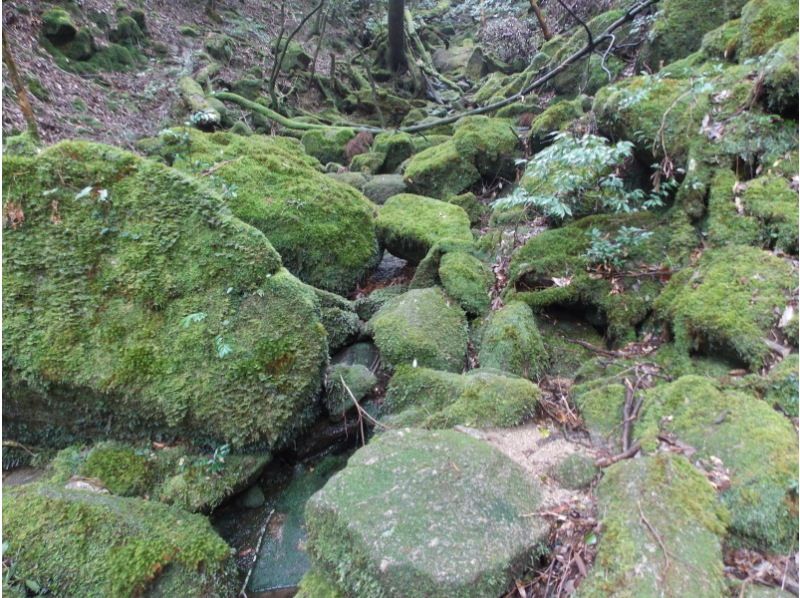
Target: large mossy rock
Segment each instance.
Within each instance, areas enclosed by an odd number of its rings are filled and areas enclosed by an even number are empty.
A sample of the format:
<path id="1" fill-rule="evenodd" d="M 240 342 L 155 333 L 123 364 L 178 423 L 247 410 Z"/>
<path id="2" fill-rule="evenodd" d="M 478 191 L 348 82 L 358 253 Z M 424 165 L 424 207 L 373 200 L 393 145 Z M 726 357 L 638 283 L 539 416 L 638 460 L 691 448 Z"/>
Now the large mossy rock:
<path id="1" fill-rule="evenodd" d="M 409 291 L 386 302 L 368 324 L 383 359 L 391 366 L 416 363 L 421 366 L 459 373 L 465 364 L 468 338 L 466 318 L 460 308 L 449 300 L 437 287 Z"/>
<path id="2" fill-rule="evenodd" d="M 704 34 L 718 27 L 730 19 L 737 17 L 746 0 L 727 0 L 720 2 L 713 0 L 665 0 L 661 12 L 656 20 L 652 30 L 652 39 L 644 51 L 644 59 L 654 70 L 658 69 L 660 63 L 667 64 L 684 57 L 699 49 Z"/>
<path id="3" fill-rule="evenodd" d="M 400 165 L 413 155 L 418 149 L 415 145 L 415 140 L 410 134 L 401 132 L 383 133 L 377 135 L 374 140 L 373 151 L 384 156 L 384 160 L 381 166 L 381 172 L 392 173 L 396 172 Z"/>
<path id="4" fill-rule="evenodd" d="M 765 402 L 745 393 L 719 388 L 712 379 L 696 376 L 685 376 L 669 384 L 658 386 L 647 393 L 635 435 L 640 438 L 645 449 L 655 447 L 659 433 L 671 434 L 697 449 L 691 460 L 709 460 L 712 456 L 720 459 L 730 474 L 731 486 L 720 495 L 731 514 L 730 530 L 734 544 L 771 552 L 788 553 L 796 551 L 798 533 L 797 462 L 798 443 L 796 433 L 790 421 Z"/>
<path id="5" fill-rule="evenodd" d="M 364 597 L 436 598 L 440 597 L 481 598 L 502 594 L 509 583 L 528 565 L 545 537 L 547 527 L 541 519 L 529 517 L 540 505 L 539 490 L 519 467 L 490 445 L 455 431 L 429 431 L 405 429 L 385 432 L 351 457 L 346 468 L 337 474 L 307 503 L 308 546 L 315 568 L 329 577 L 348 594 Z"/>
<path id="6" fill-rule="evenodd" d="M 524 302 L 512 301 L 501 309 L 491 313 L 482 331 L 478 359 L 481 367 L 495 369 L 531 379 L 537 379 L 545 373 L 547 365 L 547 355 L 541 336 L 531 309 Z"/>
<path id="7" fill-rule="evenodd" d="M 460 305 L 468 315 L 477 316 L 487 312 L 490 306 L 490 293 L 494 280 L 494 276 L 490 268 L 477 258 L 465 252 L 454 251 L 446 253 L 441 257 L 438 274 L 444 288 L 449 296 L 457 300 Z"/>
<path id="8" fill-rule="evenodd" d="M 42 588 L 48 588 L 54 595 L 71 596 L 232 596 L 239 587 L 229 546 L 214 532 L 207 519 L 178 508 L 136 498 L 125 498 L 83 490 L 72 490 L 37 482 L 4 492 L 3 509 L 4 542 L 8 543 L 17 578 L 34 581 Z"/>
<path id="9" fill-rule="evenodd" d="M 765 106 L 771 111 L 783 114 L 790 118 L 797 115 L 798 107 L 798 88 L 800 88 L 798 73 L 798 45 L 800 41 L 796 32 L 795 34 L 772 48 L 765 58 L 764 75 L 765 97 Z"/>
<path id="10" fill-rule="evenodd" d="M 797 33 L 798 29 L 798 4 L 790 0 L 751 0 L 741 9 L 741 41 L 739 49 L 739 55 L 741 59 L 762 55 L 777 43 Z"/>
<path id="11" fill-rule="evenodd" d="M 581 598 L 631 597 L 642 598 L 718 598 L 726 594 L 723 575 L 721 539 L 725 529 L 725 514 L 718 504 L 713 487 L 684 457 L 667 453 L 650 457 L 622 461 L 608 468 L 597 489 L 599 518 L 604 525 L 594 566 L 576 594 Z"/>
<path id="12" fill-rule="evenodd" d="M 459 425 L 476 428 L 517 426 L 532 416 L 540 396 L 539 388 L 528 380 L 498 371 L 477 369 L 462 375 L 418 367 L 403 366 L 396 371 L 387 389 L 384 405 L 391 414 L 387 420 L 394 426 L 410 426 L 430 428 L 447 428 Z"/>
<path id="13" fill-rule="evenodd" d="M 458 194 L 466 190 L 473 184 L 481 179 L 480 173 L 473 164 L 470 156 L 466 157 L 459 153 L 455 144 L 452 140 L 431 147 L 414 155 L 407 165 L 404 172 L 405 180 L 412 192 L 442 199 Z"/>
<path id="14" fill-rule="evenodd" d="M 461 207 L 428 197 L 410 194 L 400 194 L 390 198 L 380 209 L 376 224 L 381 245 L 387 248 L 392 254 L 416 264 L 420 262 L 434 245 L 441 241 L 452 240 L 471 242 L 472 236 L 468 215 Z"/>
<path id="15" fill-rule="evenodd" d="M 513 127 L 512 121 L 498 118 L 491 118 L 479 115 L 462 118 L 456 123 L 453 142 L 458 153 L 463 157 L 470 159 L 478 170 L 482 177 L 493 180 L 499 177 L 512 178 L 515 171 L 514 157 L 519 145 L 519 140 Z"/>
<path id="16" fill-rule="evenodd" d="M 356 135 L 354 130 L 344 128 L 342 129 L 313 129 L 304 133 L 302 137 L 301 142 L 307 153 L 316 158 L 323 164 L 327 164 L 331 162 L 339 164 L 347 164 L 347 157 L 345 153 L 345 147 L 349 141 L 353 139 Z"/>
<path id="17" fill-rule="evenodd" d="M 687 268 L 674 276 L 655 303 L 658 315 L 670 324 L 677 346 L 687 355 L 692 351 L 711 353 L 725 353 L 752 369 L 761 368 L 771 351 L 765 342 L 772 327 L 776 325 L 794 287 L 796 275 L 789 263 L 765 251 L 749 246 L 730 246 L 705 252 L 696 268 Z"/>
<path id="18" fill-rule="evenodd" d="M 244 137 L 228 133 L 207 134 L 192 130 L 174 129 L 162 132 L 159 137 L 140 144 L 143 149 L 162 156 L 176 168 L 198 174 L 214 170 L 207 180 L 223 195 L 235 216 L 261 230 L 280 254 L 286 268 L 302 280 L 319 288 L 342 294 L 350 292 L 377 263 L 379 256 L 373 221 L 375 206 L 354 188 L 335 181 L 318 171 L 316 160 L 306 155 L 300 144 L 290 138 L 259 136 Z"/>
<path id="19" fill-rule="evenodd" d="M 326 333 L 320 323 L 318 301 L 310 289 L 281 268 L 280 257 L 260 231 L 227 214 L 223 201 L 185 174 L 119 149 L 87 142 L 63 142 L 32 158 L 4 158 L 4 191 L 6 204 L 24 213 L 24 221 L 6 227 L 3 243 L 4 287 L 4 423 L 16 439 L 33 444 L 62 442 L 69 434 L 84 437 L 110 433 L 140 436 L 165 427 L 189 439 L 211 439 L 238 444 L 260 441 L 277 444 L 287 441 L 313 416 L 315 396 L 320 385 L 327 355 Z"/>

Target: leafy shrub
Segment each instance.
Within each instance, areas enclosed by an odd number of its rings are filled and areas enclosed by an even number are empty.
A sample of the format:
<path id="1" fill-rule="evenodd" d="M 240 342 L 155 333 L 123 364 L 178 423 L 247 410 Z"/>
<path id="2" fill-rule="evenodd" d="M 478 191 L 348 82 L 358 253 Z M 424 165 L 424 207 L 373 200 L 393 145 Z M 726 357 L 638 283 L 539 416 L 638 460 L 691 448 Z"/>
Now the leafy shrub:
<path id="1" fill-rule="evenodd" d="M 480 40 L 489 51 L 505 62 L 512 62 L 517 59 L 528 60 L 535 49 L 531 28 L 529 24 L 514 17 L 506 17 L 489 20 L 479 34 Z"/>
<path id="2" fill-rule="evenodd" d="M 662 184 L 657 191 L 647 194 L 640 190 L 627 191 L 619 173 L 624 164 L 632 156 L 633 142 L 622 141 L 612 145 L 605 138 L 589 134 L 577 138 L 568 133 L 561 133 L 556 136 L 553 144 L 538 154 L 527 164 L 522 183 L 512 194 L 495 202 L 493 206 L 496 211 L 523 206 L 533 208 L 551 219 L 559 221 L 578 215 L 610 211 L 615 212 L 628 212 L 660 206 L 665 195 L 671 190 L 672 186 Z"/>
<path id="3" fill-rule="evenodd" d="M 620 269 L 630 254 L 631 250 L 637 247 L 654 233 L 636 227 L 622 226 L 618 231 L 616 236 L 613 240 L 609 235 L 596 228 L 592 228 L 589 232 L 591 243 L 585 254 L 591 265 L 601 265 L 611 269 Z"/>

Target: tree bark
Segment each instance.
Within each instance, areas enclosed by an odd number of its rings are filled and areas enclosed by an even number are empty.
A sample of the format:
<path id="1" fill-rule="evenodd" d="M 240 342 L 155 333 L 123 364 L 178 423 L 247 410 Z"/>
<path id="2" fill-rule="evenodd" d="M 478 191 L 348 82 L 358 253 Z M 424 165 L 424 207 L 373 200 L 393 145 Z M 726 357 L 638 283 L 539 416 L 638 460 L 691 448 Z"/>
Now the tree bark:
<path id="1" fill-rule="evenodd" d="M 529 0 L 530 2 L 531 8 L 534 13 L 539 24 L 544 38 L 547 42 L 548 41 L 553 38 L 549 28 L 544 15 L 541 9 L 538 4 L 538 0 Z"/>
<path id="2" fill-rule="evenodd" d="M 399 73 L 406 65 L 405 32 L 404 14 L 405 12 L 405 4 L 404 0 L 389 0 L 388 17 L 388 58 L 390 70 L 394 73 Z"/>
<path id="3" fill-rule="evenodd" d="M 10 78 L 18 100 L 19 105 L 27 124 L 29 134 L 35 141 L 39 141 L 38 129 L 33 111 L 28 97 L 27 90 L 18 73 L 15 62 L 8 46 L 7 35 L 2 35 L 2 49 L 3 59 L 8 69 Z"/>

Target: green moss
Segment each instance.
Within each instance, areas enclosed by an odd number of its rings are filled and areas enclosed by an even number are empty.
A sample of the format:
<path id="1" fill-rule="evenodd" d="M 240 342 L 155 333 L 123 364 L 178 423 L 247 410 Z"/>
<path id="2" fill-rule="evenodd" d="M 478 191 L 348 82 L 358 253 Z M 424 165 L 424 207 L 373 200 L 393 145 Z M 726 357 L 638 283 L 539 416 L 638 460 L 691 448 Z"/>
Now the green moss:
<path id="1" fill-rule="evenodd" d="M 736 17 L 746 0 L 727 0 L 721 4 L 712 0 L 666 0 L 651 33 L 652 37 L 644 57 L 647 62 L 653 69 L 657 69 L 661 63 L 668 64 L 693 52 L 700 48 L 703 35 L 721 25 L 730 19 Z"/>
<path id="2" fill-rule="evenodd" d="M 798 233 L 797 226 L 800 215 L 798 209 L 797 192 L 792 190 L 788 181 L 784 178 L 772 175 L 766 175 L 748 182 L 742 198 L 742 202 L 745 213 L 752 216 L 762 223 L 764 230 L 762 235 L 770 246 L 774 245 L 779 250 L 796 255 L 798 251 Z"/>
<path id="3" fill-rule="evenodd" d="M 226 63 L 230 61 L 233 57 L 235 49 L 235 44 L 232 38 L 222 33 L 209 33 L 204 42 L 204 48 L 212 58 L 218 61 Z"/>
<path id="4" fill-rule="evenodd" d="M 708 59 L 723 60 L 731 61 L 735 60 L 737 50 L 740 40 L 741 23 L 739 19 L 734 19 L 723 24 L 705 34 L 702 39 L 701 48 L 704 57 Z"/>
<path id="5" fill-rule="evenodd" d="M 798 47 L 800 41 L 797 33 L 774 46 L 766 56 L 763 70 L 765 91 L 765 104 L 767 109 L 773 112 L 784 114 L 790 117 L 797 113 L 798 99 Z M 794 160 L 795 165 L 798 160 Z"/>
<path id="6" fill-rule="evenodd" d="M 4 542 L 8 542 L 14 555 L 16 574 L 22 578 L 34 580 L 57 595 L 108 596 L 165 595 L 230 595 L 237 587 L 235 571 L 228 546 L 213 530 L 205 518 L 157 503 L 134 498 L 124 498 L 76 490 L 67 490 L 43 484 L 28 484 L 3 493 Z"/>
<path id="7" fill-rule="evenodd" d="M 449 296 L 455 299 L 467 314 L 475 316 L 480 315 L 488 310 L 490 301 L 489 293 L 495 278 L 490 269 L 481 261 L 469 254 L 462 252 L 450 252 L 441 257 L 438 274 L 444 288 Z"/>
<path id="8" fill-rule="evenodd" d="M 329 577 L 313 569 L 304 575 L 299 584 L 299 589 L 297 594 L 295 594 L 295 598 L 345 598 L 345 595 L 330 581 Z"/>
<path id="9" fill-rule="evenodd" d="M 578 453 L 572 453 L 565 458 L 551 471 L 551 475 L 563 486 L 569 489 L 579 490 L 589 486 L 599 471 L 592 458 Z"/>
<path id="10" fill-rule="evenodd" d="M 516 375 L 531 379 L 537 379 L 544 374 L 548 362 L 547 355 L 541 336 L 530 308 L 522 302 L 511 302 L 499 310 L 491 313 L 481 335 L 478 359 L 482 367 L 506 371 Z"/>
<path id="11" fill-rule="evenodd" d="M 308 154 L 318 159 L 322 164 L 326 164 L 330 162 L 341 164 L 346 164 L 345 147 L 349 141 L 355 137 L 355 131 L 351 129 L 328 129 L 316 130 L 312 129 L 304 133 L 301 139 L 303 146 Z"/>
<path id="12" fill-rule="evenodd" d="M 127 46 L 138 46 L 147 39 L 145 34 L 136 20 L 130 16 L 123 16 L 118 20 L 116 28 L 109 33 L 109 38 L 112 42 Z"/>
<path id="13" fill-rule="evenodd" d="M 326 394 L 324 396 L 324 403 L 329 415 L 333 418 L 339 417 L 353 406 L 350 392 L 360 402 L 377 384 L 377 379 L 367 366 L 360 364 L 335 364 L 330 369 L 327 376 Z"/>
<path id="14" fill-rule="evenodd" d="M 725 513 L 718 505 L 713 487 L 683 456 L 665 453 L 646 458 L 622 461 L 606 469 L 597 490 L 599 516 L 604 528 L 594 566 L 576 594 L 583 598 L 605 597 L 650 598 L 665 596 L 691 596 L 712 598 L 724 595 L 723 566 L 720 541 L 725 528 Z"/>
<path id="15" fill-rule="evenodd" d="M 41 150 L 39 142 L 35 141 L 28 131 L 20 134 L 11 136 L 4 136 L 3 143 L 3 156 L 20 156 L 33 157 L 37 155 Z"/>
<path id="16" fill-rule="evenodd" d="M 722 499 L 731 511 L 731 531 L 734 543 L 758 549 L 785 553 L 796 550 L 798 529 L 797 518 L 797 436 L 791 423 L 766 403 L 746 394 L 734 391 L 719 391 L 713 380 L 695 376 L 685 376 L 670 384 L 658 386 L 647 393 L 635 434 L 646 448 L 657 445 L 656 435 L 661 431 L 669 432 L 697 449 L 695 459 L 719 458 L 730 471 L 731 487 L 723 492 Z"/>
<path id="17" fill-rule="evenodd" d="M 460 308 L 449 301 L 439 289 L 430 288 L 410 291 L 388 301 L 368 323 L 368 328 L 373 332 L 375 341 L 385 362 L 392 366 L 417 362 L 420 366 L 459 372 L 465 364 L 467 344 L 467 329 L 465 317 Z"/>
<path id="18" fill-rule="evenodd" d="M 403 162 L 412 156 L 417 150 L 414 144 L 414 139 L 410 134 L 398 132 L 396 133 L 383 133 L 376 136 L 373 145 L 373 151 L 385 156 L 384 160 L 380 167 L 380 172 L 395 173 Z"/>
<path id="19" fill-rule="evenodd" d="M 585 113 L 582 108 L 582 102 L 579 98 L 574 100 L 564 100 L 553 103 L 543 112 L 534 119 L 531 125 L 531 138 L 540 142 L 551 134 L 562 130 Z"/>
<path id="20" fill-rule="evenodd" d="M 763 341 L 772 325 L 777 322 L 776 309 L 781 313 L 792 287 L 791 267 L 784 261 L 768 253 L 755 248 L 743 246 L 731 246 L 705 252 L 696 268 L 687 268 L 674 276 L 654 305 L 660 317 L 670 323 L 678 348 L 687 353 L 692 350 L 703 352 L 728 351 L 752 369 L 760 367 L 769 354 L 769 349 Z"/>
<path id="21" fill-rule="evenodd" d="M 463 157 L 471 161 L 483 177 L 494 179 L 500 176 L 512 179 L 515 169 L 513 158 L 520 144 L 511 121 L 479 115 L 461 118 L 456 124 L 453 139 L 456 151 Z"/>
<path id="22" fill-rule="evenodd" d="M 159 135 L 155 149 L 149 150 L 163 156 L 177 168 L 194 173 L 214 168 L 214 176 L 206 179 L 212 187 L 221 192 L 235 215 L 262 231 L 281 255 L 284 265 L 302 280 L 322 289 L 343 294 L 352 290 L 376 264 L 379 256 L 373 221 L 373 205 L 355 189 L 335 181 L 316 170 L 317 161 L 304 153 L 297 142 L 288 138 L 258 136 L 242 137 L 226 133 L 207 134 L 189 129 L 172 129 Z"/>
<path id="23" fill-rule="evenodd" d="M 376 222 L 377 230 L 381 245 L 387 248 L 392 254 L 415 263 L 419 262 L 436 243 L 446 240 L 472 241 L 468 215 L 460 207 L 427 197 L 410 194 L 400 194 L 392 197 L 381 207 Z"/>
<path id="24" fill-rule="evenodd" d="M 759 225 L 754 219 L 738 213 L 735 203 L 734 186 L 737 182 L 733 172 L 726 169 L 721 169 L 716 172 L 711 180 L 708 201 L 707 238 L 712 245 L 718 247 L 732 244 L 745 245 L 758 245 L 760 238 Z"/>
<path id="25" fill-rule="evenodd" d="M 390 174 L 372 176 L 369 181 L 365 183 L 362 192 L 373 202 L 378 205 L 382 205 L 391 197 L 406 192 L 407 189 L 404 181 L 402 175 Z"/>
<path id="26" fill-rule="evenodd" d="M 480 174 L 469 158 L 462 156 L 457 149 L 454 142 L 450 141 L 433 146 L 414 155 L 406 167 L 404 174 L 407 183 L 412 192 L 439 198 L 443 198 L 463 192 L 480 179 Z"/>
<path id="27" fill-rule="evenodd" d="M 52 8 L 45 11 L 42 15 L 42 34 L 55 44 L 64 44 L 73 40 L 77 32 L 77 28 L 73 23 L 70 15 L 66 10 L 58 8 Z"/>
<path id="28" fill-rule="evenodd" d="M 525 379 L 489 370 L 477 369 L 462 375 L 422 368 L 404 366 L 398 368 L 390 382 L 385 399 L 384 406 L 392 415 L 386 420 L 394 426 L 417 426 L 429 428 L 447 428 L 459 425 L 479 428 L 517 426 L 532 416 L 540 396 L 539 388 Z"/>
<path id="29" fill-rule="evenodd" d="M 741 58 L 747 58 L 764 54 L 775 44 L 797 33 L 798 27 L 798 5 L 790 0 L 750 0 L 741 10 L 741 43 L 740 54 Z"/>
<path id="30" fill-rule="evenodd" d="M 181 25 L 178 29 L 180 34 L 186 37 L 190 37 L 194 38 L 200 35 L 197 29 L 191 25 Z"/>
<path id="31" fill-rule="evenodd" d="M 39 444 L 45 437 L 69 432 L 83 437 L 94 434 L 148 435 L 151 430 L 169 428 L 187 438 L 212 438 L 236 444 L 259 441 L 283 443 L 313 414 L 313 397 L 320 383 L 328 346 L 314 295 L 279 265 L 281 260 L 262 233 L 228 214 L 221 200 L 185 174 L 121 150 L 87 142 L 63 142 L 32 158 L 4 158 L 4 199 L 18 206 L 26 216 L 23 224 L 4 233 L 4 367 L 10 383 L 5 397 L 6 423 L 20 441 Z"/>
<path id="32" fill-rule="evenodd" d="M 483 216 L 489 211 L 488 207 L 477 199 L 474 193 L 468 192 L 462 194 L 450 197 L 446 199 L 447 202 L 461 207 L 468 215 L 472 226 L 478 225 Z"/>
<path id="33" fill-rule="evenodd" d="M 571 395 L 587 428 L 593 435 L 607 444 L 616 444 L 621 434 L 621 426 L 623 419 L 623 411 L 626 395 L 625 387 L 620 383 L 588 383 L 577 385 L 571 390 Z"/>
<path id="34" fill-rule="evenodd" d="M 349 166 L 351 172 L 367 174 L 374 174 L 379 172 L 385 160 L 385 156 L 381 153 L 370 151 L 354 156 L 352 159 Z"/>
<path id="35" fill-rule="evenodd" d="M 548 528 L 541 519 L 522 516 L 540 508 L 539 488 L 532 484 L 522 469 L 493 447 L 459 432 L 406 429 L 384 432 L 351 457 L 346 468 L 330 479 L 324 488 L 310 499 L 306 507 L 306 521 L 309 533 L 308 546 L 314 569 L 323 573 L 347 594 L 367 598 L 400 594 L 408 598 L 443 598 L 449 596 L 475 598 L 500 595 L 531 561 Z"/>
<path id="36" fill-rule="evenodd" d="M 99 479 L 107 489 L 118 496 L 135 496 L 144 494 L 152 482 L 152 465 L 147 458 L 130 447 L 114 443 L 106 443 L 95 446 L 91 451 L 80 469 L 81 475 L 88 477 Z"/>
<path id="37" fill-rule="evenodd" d="M 390 299 L 404 293 L 408 290 L 407 285 L 399 284 L 377 289 L 365 297 L 360 298 L 355 301 L 354 307 L 358 315 L 362 320 L 367 321 Z"/>

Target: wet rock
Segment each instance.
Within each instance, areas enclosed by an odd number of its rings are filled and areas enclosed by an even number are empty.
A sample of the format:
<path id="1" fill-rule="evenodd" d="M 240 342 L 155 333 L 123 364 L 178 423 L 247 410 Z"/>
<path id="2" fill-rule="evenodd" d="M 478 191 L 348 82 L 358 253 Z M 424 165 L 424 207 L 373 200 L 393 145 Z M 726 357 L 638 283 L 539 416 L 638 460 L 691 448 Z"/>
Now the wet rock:
<path id="1" fill-rule="evenodd" d="M 334 419 L 339 418 L 348 410 L 354 407 L 353 400 L 360 401 L 371 392 L 377 382 L 377 378 L 367 366 L 360 364 L 348 365 L 340 363 L 332 366 L 328 372 L 326 390 L 323 401 L 329 416 Z"/>
<path id="2" fill-rule="evenodd" d="M 480 179 L 480 174 L 473 164 L 470 158 L 461 155 L 452 141 L 448 141 L 429 148 L 414 155 L 406 166 L 404 173 L 405 180 L 412 192 L 438 198 L 443 198 L 463 192 Z"/>
<path id="3" fill-rule="evenodd" d="M 259 486 L 253 486 L 247 490 L 237 499 L 237 503 L 243 508 L 248 509 L 255 509 L 264 505 L 266 500 L 263 492 Z"/>
<path id="4" fill-rule="evenodd" d="M 481 335 L 480 350 L 477 358 L 482 367 L 497 369 L 530 379 L 536 379 L 543 375 L 547 366 L 547 354 L 539 331 L 531 309 L 524 303 L 516 301 L 508 304 L 499 310 L 491 313 Z"/>
<path id="5" fill-rule="evenodd" d="M 382 205 L 392 196 L 407 192 L 407 187 L 402 176 L 403 175 L 387 174 L 385 175 L 375 175 L 364 185 L 362 190 L 365 196 L 378 205 Z"/>

